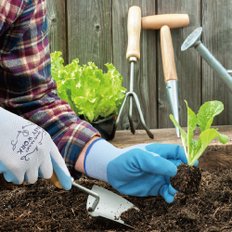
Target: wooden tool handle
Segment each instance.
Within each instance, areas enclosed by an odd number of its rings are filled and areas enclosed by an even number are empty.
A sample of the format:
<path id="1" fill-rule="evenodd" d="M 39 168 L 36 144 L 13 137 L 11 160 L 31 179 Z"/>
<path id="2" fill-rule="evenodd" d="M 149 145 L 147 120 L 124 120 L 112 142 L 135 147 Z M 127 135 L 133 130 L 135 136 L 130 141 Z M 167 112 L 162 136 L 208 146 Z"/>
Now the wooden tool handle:
<path id="1" fill-rule="evenodd" d="M 54 186 L 60 189 L 62 189 L 62 187 L 55 173 L 54 171 L 50 180 Z"/>
<path id="2" fill-rule="evenodd" d="M 174 52 L 171 34 L 170 28 L 167 26 L 163 26 L 160 31 L 160 35 L 161 51 L 163 67 L 164 78 L 165 82 L 169 81 L 170 80 L 177 80 L 176 65 L 175 66 Z"/>
<path id="3" fill-rule="evenodd" d="M 126 55 L 126 58 L 129 59 L 132 57 L 137 57 L 135 58 L 140 59 L 140 41 L 141 23 L 141 9 L 137 6 L 133 6 L 129 8 L 128 15 L 127 29 L 128 35 L 128 43 Z"/>
<path id="4" fill-rule="evenodd" d="M 189 18 L 188 14 L 160 14 L 162 15 L 157 15 L 142 17 L 142 28 L 145 29 L 159 29 L 163 26 L 166 25 L 170 27 L 171 28 L 175 28 L 184 27 L 188 25 L 189 25 Z"/>

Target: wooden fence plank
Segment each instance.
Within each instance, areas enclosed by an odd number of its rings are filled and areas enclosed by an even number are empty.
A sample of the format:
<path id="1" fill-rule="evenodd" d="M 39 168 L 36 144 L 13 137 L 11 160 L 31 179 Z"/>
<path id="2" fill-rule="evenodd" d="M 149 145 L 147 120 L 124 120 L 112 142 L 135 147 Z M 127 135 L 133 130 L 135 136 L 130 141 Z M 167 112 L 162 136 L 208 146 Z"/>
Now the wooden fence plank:
<path id="1" fill-rule="evenodd" d="M 225 110 L 223 114 L 217 118 L 215 124 L 232 124 L 232 106 L 231 95 L 226 87 L 216 73 L 201 58 L 195 49 L 190 49 L 181 53 L 180 47 L 184 40 L 193 30 L 199 26 L 203 25 L 203 33 L 202 40 L 209 49 L 222 64 L 228 69 L 232 69 L 232 45 L 229 40 L 232 36 L 232 21 L 228 20 L 232 12 L 231 0 L 211 1 L 213 0 L 177 0 L 173 1 L 165 0 L 65 0 L 47 0 L 48 4 L 48 16 L 50 24 L 50 31 L 51 51 L 60 50 L 64 53 L 65 60 L 68 62 L 77 57 L 80 59 L 80 63 L 85 63 L 89 61 L 94 61 L 100 68 L 104 68 L 105 62 L 112 62 L 124 77 L 124 85 L 129 89 L 129 64 L 125 57 L 127 45 L 127 15 L 129 7 L 133 5 L 141 6 L 142 16 L 167 13 L 185 13 L 189 14 L 190 20 L 190 24 L 187 28 L 173 29 L 172 32 L 173 44 L 175 52 L 176 64 L 179 86 L 180 116 L 180 121 L 182 126 L 186 126 L 186 111 L 184 100 L 187 100 L 191 108 L 196 111 L 203 102 L 207 100 L 214 99 L 222 100 L 225 105 Z M 141 30 L 141 58 L 136 66 L 136 71 L 134 87 L 139 99 L 146 124 L 152 129 L 159 128 L 173 127 L 169 118 L 170 108 L 166 93 L 161 60 L 159 31 Z M 127 118 L 128 107 L 126 108 L 118 129 L 125 129 L 129 126 Z M 141 129 L 140 119 L 134 110 L 134 121 L 136 126 Z"/>
<path id="2" fill-rule="evenodd" d="M 183 42 L 189 33 L 198 25 L 200 25 L 201 20 L 200 16 L 200 1 L 184 0 L 177 0 L 173 1 L 163 0 L 158 0 L 158 14 L 179 13 L 184 13 L 188 14 L 190 19 L 190 23 L 188 27 L 183 28 L 171 29 L 174 51 L 177 73 L 178 78 L 179 100 L 180 110 L 179 108 L 180 119 L 181 125 L 186 126 L 186 109 L 185 105 L 184 100 L 188 101 L 190 106 L 194 109 L 198 108 L 201 102 L 201 66 L 200 59 L 195 52 L 196 51 L 189 50 L 183 53 L 180 48 Z M 163 73 L 161 56 L 160 49 L 160 43 L 158 39 L 158 47 L 159 47 L 157 56 L 158 68 L 158 88 L 159 90 L 158 95 L 159 107 L 158 111 L 159 113 L 159 128 L 172 127 L 173 125 L 169 118 L 171 111 L 167 96 L 165 87 L 165 83 L 163 79 Z"/>
<path id="3" fill-rule="evenodd" d="M 47 17 L 49 25 L 49 32 L 50 48 L 51 52 L 52 52 L 57 50 L 62 51 L 64 59 L 67 61 L 67 52 L 66 47 L 67 49 L 66 38 L 66 20 L 65 5 L 65 1 L 63 0 L 47 0 Z"/>
<path id="4" fill-rule="evenodd" d="M 67 0 L 67 8 L 68 16 L 67 14 L 68 32 L 68 60 L 70 61 L 74 58 L 79 58 L 81 64 L 87 63 L 88 61 L 92 61 L 96 63 L 100 68 L 103 68 L 105 63 L 111 62 L 112 58 L 112 47 L 111 40 L 112 42 L 111 21 L 111 0 L 81 0 L 75 1 L 71 0 Z"/>
<path id="5" fill-rule="evenodd" d="M 140 38 L 140 52 L 141 58 L 137 63 L 135 69 L 134 87 L 134 91 L 137 95 L 139 99 L 142 112 L 146 123 L 149 128 L 157 128 L 157 110 L 156 112 L 157 107 L 155 101 L 157 92 L 156 91 L 156 77 L 155 79 L 156 71 L 155 61 L 156 47 L 156 41 L 155 34 L 150 32 L 146 32 L 142 30 Z M 113 19 L 112 23 L 113 39 L 113 61 L 116 66 L 120 71 L 124 77 L 124 84 L 129 90 L 129 64 L 126 59 L 127 39 L 127 21 L 128 11 L 131 6 L 135 5 L 140 7 L 142 16 L 150 15 L 155 13 L 155 6 L 154 1 L 150 0 L 136 0 L 132 1 L 116 0 L 118 1 L 112 0 L 112 13 Z M 128 104 L 124 111 L 121 124 L 124 129 L 129 127 L 127 115 L 128 111 Z M 133 120 L 136 127 L 142 128 L 140 124 L 140 119 L 135 107 L 133 113 Z"/>
<path id="6" fill-rule="evenodd" d="M 232 45 L 231 41 L 232 35 L 232 21 L 230 20 L 232 13 L 232 5 L 230 0 L 224 0 L 216 1 L 204 0 L 203 3 L 202 13 L 203 17 L 202 23 L 203 29 L 202 41 L 204 44 L 220 63 L 227 69 L 232 69 Z M 203 73 L 203 84 L 202 88 L 203 100 L 204 101 L 215 99 L 220 100 L 224 103 L 225 107 L 225 111 L 219 116 L 215 120 L 215 124 L 232 124 L 232 95 L 229 91 L 228 88 L 222 81 L 218 74 L 203 60 L 203 65 L 202 69 Z"/>

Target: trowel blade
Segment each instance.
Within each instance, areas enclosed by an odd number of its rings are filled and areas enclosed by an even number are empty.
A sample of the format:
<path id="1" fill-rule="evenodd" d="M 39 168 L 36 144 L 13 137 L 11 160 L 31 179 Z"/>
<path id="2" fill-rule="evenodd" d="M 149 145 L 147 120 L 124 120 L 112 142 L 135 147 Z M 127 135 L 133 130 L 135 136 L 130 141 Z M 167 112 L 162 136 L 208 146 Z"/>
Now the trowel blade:
<path id="1" fill-rule="evenodd" d="M 124 222 L 121 218 L 121 214 L 132 208 L 136 208 L 139 212 L 139 209 L 132 204 L 132 203 L 120 196 L 106 189 L 96 185 L 95 184 L 92 188 L 92 192 L 93 191 L 99 195 L 100 199 L 100 200 L 97 206 L 94 211 L 88 211 L 89 214 L 94 217 L 101 217 L 109 219 L 117 222 L 130 227 L 133 228 L 132 226 Z M 95 198 L 90 195 L 89 194 L 87 201 L 87 206 L 86 204 L 87 210 L 92 207 L 92 206 L 95 200 Z"/>
<path id="2" fill-rule="evenodd" d="M 171 108 L 172 113 L 176 121 L 179 123 L 179 110 L 178 93 L 178 87 L 177 80 L 170 80 L 166 82 L 166 87 L 167 93 Z M 176 126 L 176 133 L 178 138 L 180 137 L 180 133 L 178 128 Z"/>

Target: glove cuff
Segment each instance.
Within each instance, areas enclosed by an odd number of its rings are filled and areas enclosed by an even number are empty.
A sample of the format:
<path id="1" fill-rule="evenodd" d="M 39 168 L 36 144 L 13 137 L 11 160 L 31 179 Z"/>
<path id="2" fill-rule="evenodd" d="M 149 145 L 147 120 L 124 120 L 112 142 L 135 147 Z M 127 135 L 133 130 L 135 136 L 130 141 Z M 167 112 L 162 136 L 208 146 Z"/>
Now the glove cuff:
<path id="1" fill-rule="evenodd" d="M 84 168 L 86 175 L 87 175 L 94 178 L 108 182 L 107 177 L 107 167 L 109 162 L 120 154 L 120 149 L 114 146 L 105 140 L 100 138 L 98 139 L 97 139 L 91 143 L 87 149 L 84 161 Z"/>

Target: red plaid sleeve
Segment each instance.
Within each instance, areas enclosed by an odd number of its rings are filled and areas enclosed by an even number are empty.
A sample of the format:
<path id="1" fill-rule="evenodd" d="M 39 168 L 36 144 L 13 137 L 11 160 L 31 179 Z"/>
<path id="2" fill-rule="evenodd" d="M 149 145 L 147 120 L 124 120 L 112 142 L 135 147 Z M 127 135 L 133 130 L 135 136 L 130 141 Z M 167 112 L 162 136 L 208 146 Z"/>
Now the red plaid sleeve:
<path id="1" fill-rule="evenodd" d="M 14 23 L 21 13 L 24 2 L 25 1 L 19 0 L 1 0 L 0 3 L 0 36 Z"/>
<path id="2" fill-rule="evenodd" d="M 71 109 L 69 105 L 57 97 L 56 85 L 51 76 L 51 72 L 50 55 L 48 39 L 48 27 L 46 17 L 46 0 L 0 0 L 0 90 L 0 106 L 12 112 L 22 116 L 32 121 L 46 130 L 51 136 L 58 147 L 68 166 L 74 176 L 79 173 L 74 170 L 75 163 L 81 151 L 85 145 L 92 137 L 96 135 L 100 136 L 97 130 L 88 123 L 80 119 Z"/>

